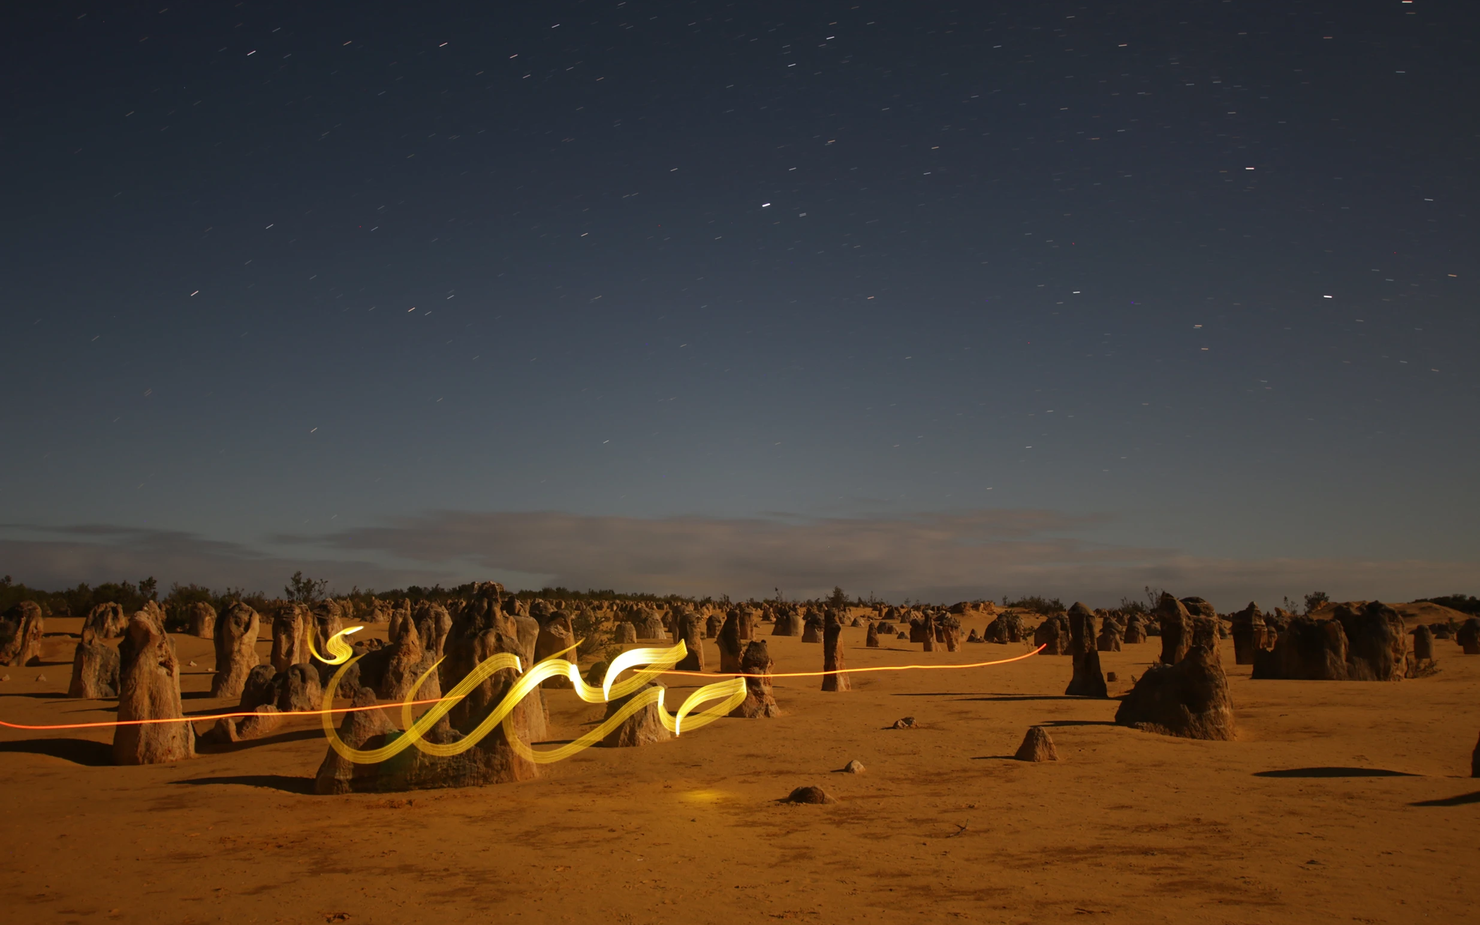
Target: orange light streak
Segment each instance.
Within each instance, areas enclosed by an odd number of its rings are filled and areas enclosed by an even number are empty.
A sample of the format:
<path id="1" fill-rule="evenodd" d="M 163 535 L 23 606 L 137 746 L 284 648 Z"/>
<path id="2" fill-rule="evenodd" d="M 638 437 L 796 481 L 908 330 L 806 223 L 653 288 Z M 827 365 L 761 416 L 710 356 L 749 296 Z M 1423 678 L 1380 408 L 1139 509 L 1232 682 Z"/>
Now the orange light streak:
<path id="1" fill-rule="evenodd" d="M 878 666 L 839 669 L 834 671 L 816 671 L 761 674 L 695 672 L 691 671 L 667 670 L 661 673 L 705 678 L 726 677 L 765 677 L 776 678 L 821 677 L 832 674 L 919 670 L 960 670 L 993 666 L 1025 660 L 1039 654 L 1046 646 L 1040 646 L 1034 650 L 1016 657 L 959 665 L 924 665 Z M 25 731 L 46 731 L 103 728 L 115 728 L 119 726 L 212 721 L 223 718 L 240 718 L 259 715 L 254 711 L 238 711 L 188 717 L 145 719 L 125 721 L 99 721 L 86 723 L 33 725 L 12 723 L 0 719 L 0 727 Z M 345 707 L 283 713 L 283 717 L 303 717 L 333 715 L 381 709 L 395 709 L 407 706 L 406 701 L 359 707 Z M 408 702 L 412 706 L 439 704 L 451 698 L 444 697 Z"/>

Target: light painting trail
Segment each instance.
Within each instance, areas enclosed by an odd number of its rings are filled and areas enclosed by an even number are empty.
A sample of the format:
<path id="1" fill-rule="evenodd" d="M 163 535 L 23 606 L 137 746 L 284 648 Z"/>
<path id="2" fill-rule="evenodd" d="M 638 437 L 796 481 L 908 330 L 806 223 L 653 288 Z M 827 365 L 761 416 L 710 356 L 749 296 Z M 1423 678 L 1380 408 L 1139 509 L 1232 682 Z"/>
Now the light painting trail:
<path id="1" fill-rule="evenodd" d="M 300 711 L 289 715 L 320 715 L 331 747 L 344 758 L 356 763 L 379 763 L 413 746 L 433 756 L 447 757 L 465 752 L 501 725 L 509 744 L 526 759 L 543 764 L 564 760 L 601 741 L 629 717 L 654 703 L 663 726 L 675 735 L 700 728 L 725 716 L 746 698 L 745 678 L 759 676 L 742 673 L 719 673 L 728 680 L 706 684 L 689 694 L 674 714 L 667 710 L 664 687 L 643 688 L 662 675 L 714 678 L 716 673 L 677 670 L 673 668 L 688 653 L 683 641 L 670 648 L 634 648 L 614 658 L 599 687 L 587 684 L 576 663 L 563 657 L 580 643 L 542 659 L 526 673 L 518 656 L 502 652 L 485 660 L 442 697 L 418 700 L 414 697 L 441 659 L 421 676 L 400 705 L 403 733 L 377 750 L 353 750 L 340 739 L 332 718 L 342 714 L 395 707 L 394 703 Z M 511 720 L 514 708 L 546 679 L 566 677 L 581 700 L 595 704 L 628 697 L 623 706 L 597 726 L 576 739 L 552 749 L 536 749 L 519 738 Z M 442 744 L 429 741 L 424 736 L 454 705 L 490 676 L 507 669 L 521 674 L 507 695 L 473 730 L 456 742 Z M 188 717 L 34 725 L 0 721 L 0 727 L 26 731 L 46 731 L 110 728 L 117 726 L 209 721 L 257 715 L 251 710 Z M 1013 657 L 959 665 L 921 664 L 851 668 L 829 671 L 769 673 L 770 678 L 796 678 L 876 672 L 926 670 L 962 670 L 1008 664 L 1036 656 L 1045 647 Z M 324 691 L 324 699 L 331 704 L 342 677 L 358 658 L 344 638 L 365 628 L 357 625 L 337 632 L 326 642 L 327 657 L 308 644 L 313 657 L 327 664 L 340 666 Z M 629 668 L 640 668 L 624 681 L 616 680 Z M 417 719 L 413 707 L 432 706 Z M 716 702 L 700 711 L 701 704 Z"/>

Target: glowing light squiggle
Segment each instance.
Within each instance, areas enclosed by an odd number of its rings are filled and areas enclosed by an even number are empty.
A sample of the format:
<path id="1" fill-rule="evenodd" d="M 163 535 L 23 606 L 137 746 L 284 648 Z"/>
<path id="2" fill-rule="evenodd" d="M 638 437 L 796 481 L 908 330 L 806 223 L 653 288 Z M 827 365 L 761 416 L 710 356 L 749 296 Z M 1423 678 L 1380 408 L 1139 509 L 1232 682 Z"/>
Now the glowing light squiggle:
<path id="1" fill-rule="evenodd" d="M 662 687 L 639 693 L 597 728 L 561 748 L 536 752 L 514 735 L 507 719 L 517 701 L 510 703 L 494 722 L 479 723 L 483 737 L 504 722 L 506 736 L 515 749 L 541 763 L 563 759 L 602 739 L 627 718 L 651 703 L 659 703 L 659 717 L 671 733 L 699 728 L 727 714 L 745 698 L 744 677 L 793 678 L 886 671 L 971 669 L 1017 662 L 1040 654 L 1044 645 L 1018 656 L 969 664 L 920 664 L 765 674 L 722 673 L 732 680 L 706 685 L 689 695 L 675 717 L 665 710 Z M 686 652 L 682 643 L 670 649 L 650 648 L 628 650 L 614 659 L 600 689 L 587 685 L 573 663 L 559 657 L 576 648 L 571 647 L 548 658 L 538 680 L 565 675 L 584 701 L 597 703 L 628 696 L 662 674 L 709 677 L 715 674 L 672 669 Z M 503 654 L 485 661 L 443 697 L 417 700 L 415 695 L 433 670 L 422 674 L 401 704 L 403 724 L 407 730 L 397 741 L 406 741 L 390 754 L 395 754 L 414 743 L 425 750 L 445 748 L 420 738 L 422 732 L 448 713 L 454 703 L 495 672 L 509 668 L 522 672 L 518 656 Z M 47 731 L 113 728 L 120 726 L 200 722 L 258 715 L 253 711 L 234 711 L 193 716 L 55 724 L 22 724 L 0 720 L 0 727 L 24 731 Z M 337 632 L 326 643 L 330 658 L 317 653 L 309 639 L 310 652 L 323 663 L 343 665 L 331 681 L 325 699 L 331 704 L 339 682 L 352 661 L 353 651 L 342 638 L 365 628 L 357 625 Z M 366 706 L 329 707 L 314 711 L 296 711 L 292 715 L 321 715 L 332 744 L 345 747 L 329 719 L 336 715 L 394 708 L 393 703 Z M 724 703 L 705 710 L 684 723 L 698 704 L 725 696 Z M 614 680 L 628 668 L 645 663 L 646 667 L 619 685 Z M 420 720 L 413 720 L 412 706 L 434 705 Z M 533 690 L 539 681 L 522 688 L 521 699 Z M 563 751 L 584 742 L 572 751 Z M 420 724 L 414 736 L 408 735 Z"/>
<path id="2" fill-rule="evenodd" d="M 602 740 L 630 716 L 655 703 L 663 725 L 675 735 L 707 725 L 732 711 L 747 695 L 743 676 L 706 685 L 691 693 L 672 716 L 665 707 L 665 688 L 642 689 L 652 680 L 679 662 L 688 652 L 682 641 L 670 648 L 635 649 L 618 656 L 608 668 L 600 688 L 589 685 L 581 675 L 577 664 L 563 657 L 580 643 L 542 660 L 525 673 L 517 656 L 502 652 L 484 660 L 419 718 L 414 718 L 411 707 L 416 693 L 441 663 L 440 659 L 417 679 L 402 705 L 403 733 L 376 749 L 355 749 L 343 741 L 328 714 L 323 716 L 323 727 L 331 748 L 347 760 L 360 764 L 380 763 L 413 746 L 434 757 L 452 757 L 471 749 L 501 725 L 507 741 L 521 756 L 538 763 L 549 763 L 570 757 Z M 565 676 L 583 702 L 600 703 L 626 697 L 631 698 L 601 724 L 571 742 L 552 749 L 536 750 L 521 740 L 512 720 L 515 708 L 547 679 Z M 455 742 L 439 743 L 428 740 L 425 735 L 461 700 L 496 672 L 510 669 L 522 672 L 509 691 L 479 724 Z M 331 702 L 343 677 L 359 656 L 344 662 L 323 693 Z M 629 668 L 645 666 L 620 683 L 616 679 Z M 701 711 L 698 706 L 713 701 L 719 702 Z"/>
<path id="3" fill-rule="evenodd" d="M 343 663 L 353 656 L 353 650 L 349 644 L 344 641 L 344 637 L 360 631 L 365 627 L 359 625 L 340 630 L 331 636 L 326 643 L 326 648 L 330 654 L 329 658 L 315 651 L 312 632 L 308 636 L 308 647 L 312 656 L 322 662 L 333 665 Z"/>

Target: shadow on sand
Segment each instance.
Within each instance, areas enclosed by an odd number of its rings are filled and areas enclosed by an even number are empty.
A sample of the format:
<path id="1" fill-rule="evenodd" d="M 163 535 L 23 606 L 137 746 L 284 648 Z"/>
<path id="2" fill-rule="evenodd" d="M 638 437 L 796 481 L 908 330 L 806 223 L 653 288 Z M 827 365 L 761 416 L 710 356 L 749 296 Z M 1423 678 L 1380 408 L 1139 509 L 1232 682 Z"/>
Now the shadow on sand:
<path id="1" fill-rule="evenodd" d="M 282 792 L 307 795 L 314 794 L 314 777 L 294 777 L 282 775 L 238 775 L 236 776 L 219 776 L 188 779 L 172 782 L 178 785 L 237 785 L 277 790 Z"/>
<path id="2" fill-rule="evenodd" d="M 19 753 L 45 755 L 92 767 L 112 766 L 112 746 L 108 743 L 76 738 L 39 738 L 14 741 L 0 742 L 0 753 Z"/>
<path id="3" fill-rule="evenodd" d="M 1037 701 L 1054 700 L 1080 700 L 1091 699 L 1077 696 L 1060 695 L 983 695 L 977 692 L 898 692 L 890 695 L 898 697 L 956 697 L 966 701 L 1003 702 Z"/>
<path id="4" fill-rule="evenodd" d="M 1448 807 L 1480 803 L 1480 790 L 1475 792 L 1449 797 L 1413 802 L 1408 805 L 1418 807 Z"/>
<path id="5" fill-rule="evenodd" d="M 1269 778 L 1344 778 L 1367 777 L 1394 777 L 1421 776 L 1404 772 L 1378 768 L 1342 767 L 1309 767 L 1305 768 L 1284 769 L 1256 772 L 1253 776 Z"/>
<path id="6" fill-rule="evenodd" d="M 202 755 L 228 754 L 260 746 L 284 743 L 316 738 L 323 739 L 324 734 L 321 728 L 288 731 L 259 738 L 227 743 L 197 741 L 196 749 Z"/>

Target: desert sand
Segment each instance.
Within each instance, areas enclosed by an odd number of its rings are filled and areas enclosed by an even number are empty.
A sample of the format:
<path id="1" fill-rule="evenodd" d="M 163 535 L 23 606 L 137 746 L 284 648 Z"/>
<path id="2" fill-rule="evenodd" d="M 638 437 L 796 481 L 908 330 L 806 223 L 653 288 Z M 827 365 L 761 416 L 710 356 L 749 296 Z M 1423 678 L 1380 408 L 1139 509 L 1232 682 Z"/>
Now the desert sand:
<path id="1" fill-rule="evenodd" d="M 6 922 L 614 922 L 621 923 L 1059 921 L 1082 915 L 1095 922 L 1474 922 L 1480 893 L 1472 868 L 1480 850 L 1480 781 L 1468 776 L 1480 720 L 1480 657 L 1465 657 L 1453 640 L 1437 641 L 1438 674 L 1394 683 L 1251 680 L 1226 639 L 1220 651 L 1238 713 L 1235 742 L 1189 741 L 1115 726 L 1116 699 L 1160 652 L 1156 639 L 1101 654 L 1103 668 L 1118 673 L 1107 700 L 1064 697 L 1070 657 L 1044 656 L 988 668 L 855 674 L 849 692 L 824 693 L 817 678 L 775 680 L 779 719 L 729 719 L 643 749 L 589 749 L 528 783 L 398 794 L 312 795 L 313 775 L 327 750 L 318 717 L 295 717 L 268 739 L 202 749 L 199 758 L 169 765 L 113 767 L 110 730 L 31 732 L 0 729 L 0 770 L 6 786 L 0 833 L 7 855 L 0 892 Z M 110 720 L 115 702 L 65 698 L 80 619 L 50 619 L 40 667 L 2 669 L 0 719 L 45 724 Z M 864 648 L 864 628 L 844 628 L 847 666 L 963 664 L 1023 654 L 1030 646 L 971 644 L 952 654 L 886 637 L 881 649 Z M 203 714 L 236 706 L 210 697 L 212 641 L 176 634 L 187 714 Z M 552 734 L 570 739 L 603 714 L 568 691 L 552 691 Z M 770 635 L 761 627 L 779 672 L 821 669 L 822 646 Z M 1024 763 L 1011 757 L 1031 725 L 1047 726 L 1061 760 Z M 799 806 L 780 801 L 803 784 L 823 787 L 837 803 Z M 674 702 L 699 681 L 674 677 Z M 719 665 L 715 641 L 706 640 L 706 665 Z M 852 759 L 865 765 L 862 775 L 839 772 Z M 980 616 L 963 619 L 964 631 L 986 627 Z M 888 728 L 910 715 L 917 728 Z"/>

